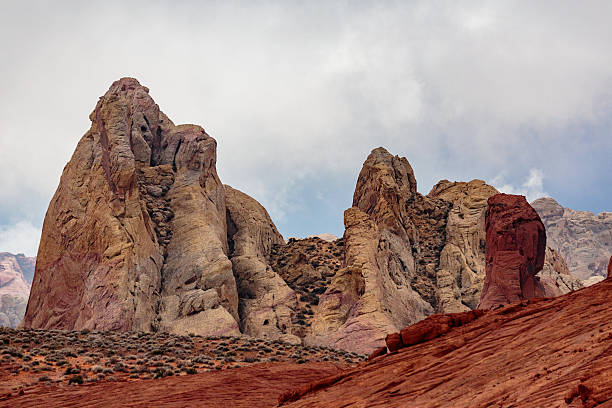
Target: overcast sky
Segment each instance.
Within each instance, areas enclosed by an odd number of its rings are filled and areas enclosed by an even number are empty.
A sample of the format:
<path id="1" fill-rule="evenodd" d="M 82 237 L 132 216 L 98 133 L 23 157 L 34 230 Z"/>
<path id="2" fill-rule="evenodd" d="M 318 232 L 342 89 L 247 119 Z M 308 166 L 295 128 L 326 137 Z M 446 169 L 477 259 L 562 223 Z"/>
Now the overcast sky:
<path id="1" fill-rule="evenodd" d="M 0 10 L 0 250 L 35 255 L 46 208 L 77 142 L 90 126 L 88 115 L 113 81 L 126 75 L 138 78 L 173 122 L 201 124 L 218 142 L 218 170 L 221 180 L 257 198 L 267 208 L 284 237 L 323 233 L 343 234 L 342 212 L 350 206 L 357 175 L 368 153 L 378 145 L 407 158 L 414 168 L 420 192 L 426 194 L 439 179 L 466 180 L 480 178 L 507 192 L 526 194 L 530 200 L 547 194 L 567 207 L 596 212 L 612 211 L 612 2 L 539 1 L 309 2 L 165 2 L 1 1 Z"/>

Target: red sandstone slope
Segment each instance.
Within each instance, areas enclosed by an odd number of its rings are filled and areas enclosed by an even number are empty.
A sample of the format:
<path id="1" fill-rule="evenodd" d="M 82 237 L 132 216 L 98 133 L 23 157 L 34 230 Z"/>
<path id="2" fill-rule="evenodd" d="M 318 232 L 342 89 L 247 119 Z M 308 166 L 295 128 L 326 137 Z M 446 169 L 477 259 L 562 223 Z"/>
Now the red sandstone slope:
<path id="1" fill-rule="evenodd" d="M 329 386 L 320 386 L 318 391 L 307 393 L 287 407 L 310 407 L 314 406 L 337 407 L 355 406 L 364 407 L 518 407 L 612 407 L 612 307 L 612 279 L 601 283 L 557 298 L 535 299 L 514 304 L 492 311 L 463 326 L 454 328 L 442 337 L 380 357 L 360 367 L 324 381 Z"/>
<path id="2" fill-rule="evenodd" d="M 288 389 L 302 385 L 322 376 L 326 376 L 338 373 L 339 369 L 332 363 L 310 363 L 306 364 L 284 363 L 268 363 L 234 369 L 186 376 L 174 376 L 161 379 L 124 382 L 106 382 L 63 388 L 56 385 L 50 386 L 40 385 L 36 388 L 28 390 L 24 395 L 4 401 L 0 401 L 0 407 L 160 407 L 246 407 L 250 408 L 275 406 L 279 395 Z"/>

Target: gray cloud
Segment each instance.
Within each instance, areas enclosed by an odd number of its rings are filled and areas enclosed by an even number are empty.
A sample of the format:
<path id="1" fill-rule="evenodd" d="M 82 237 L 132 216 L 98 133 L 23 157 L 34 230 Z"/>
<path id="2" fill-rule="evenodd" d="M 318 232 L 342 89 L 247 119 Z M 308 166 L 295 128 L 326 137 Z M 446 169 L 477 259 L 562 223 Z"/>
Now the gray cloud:
<path id="1" fill-rule="evenodd" d="M 96 6 L 82 2 L 6 2 L 0 5 L 0 86 L 4 98 L 0 99 L 0 192 L 0 225 L 5 229 L 23 220 L 39 228 L 47 203 L 58 183 L 62 168 L 89 124 L 88 115 L 113 80 L 132 75 L 148 87 L 163 111 L 177 123 L 201 123 L 218 142 L 218 168 L 222 180 L 253 195 L 265 205 L 285 235 L 307 235 L 320 232 L 342 233 L 342 210 L 348 206 L 360 166 L 371 149 L 380 145 L 411 160 L 422 192 L 426 192 L 438 179 L 489 179 L 504 174 L 504 185 L 521 187 L 529 169 L 540 169 L 552 187 L 540 186 L 570 207 L 574 204 L 598 211 L 612 201 L 611 189 L 586 202 L 566 181 L 570 177 L 594 186 L 606 183 L 612 164 L 592 162 L 592 157 L 610 152 L 609 119 L 611 111 L 612 5 L 608 2 L 423 2 L 404 3 L 258 2 L 211 3 L 187 2 L 108 2 Z"/>

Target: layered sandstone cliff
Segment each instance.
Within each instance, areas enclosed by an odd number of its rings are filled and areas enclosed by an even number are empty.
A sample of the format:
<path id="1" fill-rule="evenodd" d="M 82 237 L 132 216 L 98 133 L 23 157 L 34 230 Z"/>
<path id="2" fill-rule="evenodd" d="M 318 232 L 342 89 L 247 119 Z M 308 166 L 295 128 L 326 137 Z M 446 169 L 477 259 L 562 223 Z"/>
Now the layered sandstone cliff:
<path id="1" fill-rule="evenodd" d="M 551 247 L 558 251 L 565 260 L 571 273 L 578 278 L 585 281 L 592 279 L 593 283 L 605 278 L 608 259 L 612 251 L 612 212 L 604 212 L 597 215 L 586 211 L 576 211 L 561 206 L 553 198 L 541 198 L 534 201 L 532 205 L 539 214 L 546 228 L 548 243 Z"/>

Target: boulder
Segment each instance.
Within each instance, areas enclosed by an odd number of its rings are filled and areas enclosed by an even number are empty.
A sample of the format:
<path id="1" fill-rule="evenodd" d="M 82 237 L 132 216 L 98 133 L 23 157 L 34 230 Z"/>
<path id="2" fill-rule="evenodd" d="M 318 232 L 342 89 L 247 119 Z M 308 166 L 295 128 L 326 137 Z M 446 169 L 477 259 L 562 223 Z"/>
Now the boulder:
<path id="1" fill-rule="evenodd" d="M 404 345 L 402 341 L 402 339 L 399 333 L 391 333 L 386 336 L 385 340 L 386 346 L 389 352 L 393 353 L 404 347 Z"/>
<path id="2" fill-rule="evenodd" d="M 544 226 L 537 213 L 527 202 L 524 196 L 502 194 L 498 194 L 488 198 L 488 206 L 486 214 L 486 277 L 478 309 L 489 309 L 525 299 L 545 296 L 545 291 L 536 274 L 543 268 L 546 248 L 546 235 Z"/>

